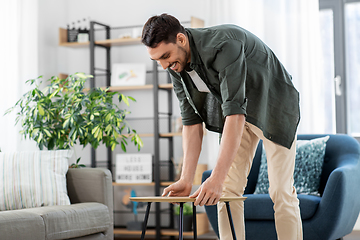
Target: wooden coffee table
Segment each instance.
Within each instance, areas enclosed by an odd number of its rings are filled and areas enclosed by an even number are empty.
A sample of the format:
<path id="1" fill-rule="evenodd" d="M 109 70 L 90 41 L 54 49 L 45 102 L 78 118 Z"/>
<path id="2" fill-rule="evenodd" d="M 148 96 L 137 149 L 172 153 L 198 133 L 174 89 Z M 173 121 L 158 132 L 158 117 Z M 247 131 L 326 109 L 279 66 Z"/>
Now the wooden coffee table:
<path id="1" fill-rule="evenodd" d="M 151 203 L 156 202 L 180 203 L 179 226 L 179 240 L 183 240 L 183 204 L 186 202 L 192 202 L 193 208 L 193 229 L 194 239 L 197 240 L 196 223 L 196 207 L 194 204 L 196 198 L 184 197 L 130 197 L 130 201 L 141 202 L 146 202 L 148 203 L 145 216 L 144 223 L 142 231 L 141 240 L 144 240 L 147 226 L 148 219 L 150 211 Z M 230 225 L 233 237 L 234 240 L 236 240 L 236 236 L 232 219 L 231 213 L 230 206 L 229 202 L 234 201 L 244 201 L 247 197 L 223 197 L 218 201 L 225 202 L 227 210 Z"/>

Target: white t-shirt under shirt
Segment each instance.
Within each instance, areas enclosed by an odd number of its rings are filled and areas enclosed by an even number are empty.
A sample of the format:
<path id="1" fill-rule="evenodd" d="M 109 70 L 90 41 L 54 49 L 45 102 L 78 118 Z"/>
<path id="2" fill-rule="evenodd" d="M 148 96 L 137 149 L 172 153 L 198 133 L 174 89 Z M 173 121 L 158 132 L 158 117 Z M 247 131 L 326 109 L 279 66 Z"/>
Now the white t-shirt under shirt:
<path id="1" fill-rule="evenodd" d="M 193 70 L 187 73 L 189 74 L 191 78 L 198 90 L 198 91 L 203 92 L 210 92 L 210 91 L 207 86 L 199 76 L 196 72 L 196 71 Z"/>

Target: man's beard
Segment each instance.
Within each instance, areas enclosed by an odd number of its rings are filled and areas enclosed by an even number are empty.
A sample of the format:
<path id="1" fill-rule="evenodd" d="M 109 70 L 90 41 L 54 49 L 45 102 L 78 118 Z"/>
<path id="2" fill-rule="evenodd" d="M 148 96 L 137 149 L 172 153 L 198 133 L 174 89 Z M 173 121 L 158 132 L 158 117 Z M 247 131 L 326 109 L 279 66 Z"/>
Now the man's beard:
<path id="1" fill-rule="evenodd" d="M 180 70 L 179 72 L 183 71 L 187 65 L 187 62 L 189 54 L 188 53 L 183 47 L 179 46 L 179 48 L 183 54 L 181 55 L 185 57 L 182 59 L 180 58 L 178 62 L 181 67 L 182 68 L 178 70 Z M 181 63 L 180 61 L 181 59 Z"/>

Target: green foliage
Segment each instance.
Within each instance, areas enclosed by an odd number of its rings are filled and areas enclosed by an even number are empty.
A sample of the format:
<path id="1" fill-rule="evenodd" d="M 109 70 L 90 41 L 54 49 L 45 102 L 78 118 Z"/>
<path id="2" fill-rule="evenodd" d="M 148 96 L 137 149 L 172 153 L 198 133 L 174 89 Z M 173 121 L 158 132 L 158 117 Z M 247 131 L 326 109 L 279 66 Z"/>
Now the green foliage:
<path id="1" fill-rule="evenodd" d="M 183 215 L 193 215 L 193 209 L 191 205 L 187 203 L 184 203 L 183 208 Z M 174 213 L 175 215 L 179 215 L 180 213 L 180 205 L 175 205 L 174 208 Z"/>
<path id="2" fill-rule="evenodd" d="M 79 142 L 84 147 L 89 144 L 96 149 L 101 142 L 114 151 L 116 145 L 120 144 L 123 151 L 126 152 L 127 138 L 131 138 L 131 140 L 139 150 L 143 145 L 142 141 L 135 130 L 131 129 L 125 119 L 126 115 L 131 114 L 127 110 L 123 110 L 119 108 L 118 104 L 112 102 L 115 97 L 129 106 L 129 100 L 135 101 L 135 99 L 116 92 L 111 92 L 107 89 L 96 88 L 89 90 L 84 89 L 85 80 L 93 76 L 80 73 L 76 73 L 65 79 L 60 79 L 54 76 L 46 82 L 50 83 L 45 89 L 40 90 L 41 81 L 36 81 L 42 77 L 26 81 L 34 88 L 28 92 L 11 108 L 7 110 L 6 114 L 18 108 L 16 124 L 21 120 L 22 130 L 19 132 L 26 138 L 28 137 L 36 141 L 39 148 L 42 149 L 45 147 L 50 150 L 59 149 L 70 149 L 75 143 Z M 75 165 L 78 165 L 78 159 Z"/>
<path id="3" fill-rule="evenodd" d="M 83 164 L 79 164 L 79 162 L 81 158 L 78 158 L 76 162 L 77 163 L 73 163 L 68 167 L 71 168 L 76 168 L 87 167 Z"/>

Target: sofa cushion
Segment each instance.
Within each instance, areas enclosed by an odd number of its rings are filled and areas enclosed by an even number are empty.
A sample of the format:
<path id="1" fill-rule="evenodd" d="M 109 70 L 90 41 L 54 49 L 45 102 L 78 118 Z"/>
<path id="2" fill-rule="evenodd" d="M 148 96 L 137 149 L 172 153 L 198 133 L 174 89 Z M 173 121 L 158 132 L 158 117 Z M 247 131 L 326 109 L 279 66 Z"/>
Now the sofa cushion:
<path id="1" fill-rule="evenodd" d="M 312 194 L 317 194 L 320 184 L 320 180 L 324 158 L 325 153 L 326 143 L 330 136 L 309 140 L 298 140 L 296 146 L 296 153 L 294 175 L 294 186 L 297 192 L 297 193 Z M 254 194 L 264 194 L 268 193 L 269 184 L 267 167 L 267 163 L 265 149 L 263 149 L 261 159 L 261 163 L 257 182 L 256 187 Z"/>
<path id="2" fill-rule="evenodd" d="M 110 228 L 111 224 L 108 207 L 104 204 L 91 202 L 93 203 L 83 203 L 61 206 L 42 207 L 40 208 L 24 209 L 24 211 L 35 213 L 42 217 L 45 224 L 46 239 L 50 240 L 74 238 L 82 236 L 106 231 Z"/>
<path id="3" fill-rule="evenodd" d="M 71 157 L 72 151 L 66 150 L 59 150 L 55 151 L 43 151 L 21 152 L 0 152 L 0 193 L 0 210 L 11 210 L 24 208 L 28 208 L 57 205 L 69 205 L 70 201 L 67 194 L 66 181 L 66 174 L 68 170 L 68 159 Z"/>
<path id="4" fill-rule="evenodd" d="M 14 210 L 10 211 L 0 211 L 0 239 L 3 240 L 26 239 L 27 240 L 45 240 L 45 226 L 42 217 L 35 213 L 23 211 L 24 210 Z"/>
<path id="5" fill-rule="evenodd" d="M 244 212 L 246 220 L 274 220 L 274 216 L 273 203 L 269 195 L 270 194 L 246 194 L 243 196 L 247 198 L 244 203 Z M 321 199 L 321 197 L 311 195 L 299 194 L 298 193 L 298 197 L 300 202 L 300 208 L 301 216 L 302 220 L 310 219 L 315 213 L 317 209 Z"/>

